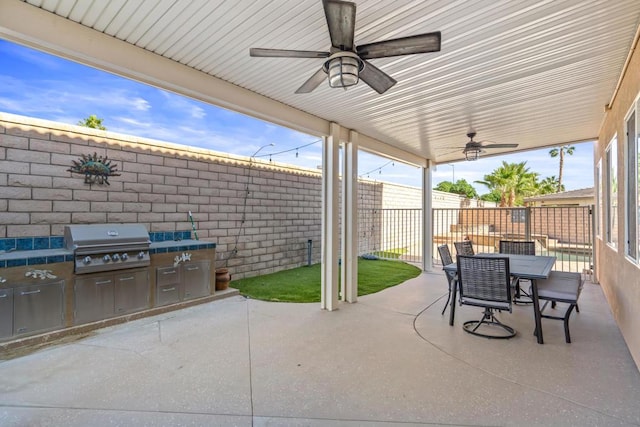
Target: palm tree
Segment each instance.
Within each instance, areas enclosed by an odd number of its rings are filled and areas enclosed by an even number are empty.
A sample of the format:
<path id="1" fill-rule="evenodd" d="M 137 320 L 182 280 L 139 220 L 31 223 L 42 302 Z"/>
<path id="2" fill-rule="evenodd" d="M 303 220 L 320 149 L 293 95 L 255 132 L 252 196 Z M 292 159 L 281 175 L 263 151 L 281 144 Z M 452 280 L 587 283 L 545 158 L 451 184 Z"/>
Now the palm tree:
<path id="1" fill-rule="evenodd" d="M 535 193 L 536 189 L 538 174 L 530 171 L 526 166 L 526 162 L 514 163 L 508 163 L 503 161 L 501 166 L 488 175 L 484 175 L 484 181 L 475 181 L 486 186 L 493 192 L 500 194 L 500 198 L 499 207 L 511 207 L 522 203 L 522 198 Z"/>
<path id="2" fill-rule="evenodd" d="M 565 154 L 570 155 L 574 154 L 575 147 L 570 145 L 565 145 L 558 148 L 554 148 L 549 151 L 549 153 L 552 158 L 559 157 L 559 171 L 557 189 L 557 193 L 563 190 L 562 182 L 564 162 L 564 158 Z"/>
<path id="3" fill-rule="evenodd" d="M 106 130 L 106 128 L 103 124 L 103 119 L 99 118 L 95 115 L 90 115 L 89 117 L 82 120 L 77 123 L 77 125 L 96 129 L 105 130 Z"/>
<path id="4" fill-rule="evenodd" d="M 543 179 L 543 180 L 537 183 L 536 194 L 541 195 L 555 193 L 559 191 L 564 191 L 564 185 L 559 185 L 558 180 L 555 176 L 551 176 Z"/>

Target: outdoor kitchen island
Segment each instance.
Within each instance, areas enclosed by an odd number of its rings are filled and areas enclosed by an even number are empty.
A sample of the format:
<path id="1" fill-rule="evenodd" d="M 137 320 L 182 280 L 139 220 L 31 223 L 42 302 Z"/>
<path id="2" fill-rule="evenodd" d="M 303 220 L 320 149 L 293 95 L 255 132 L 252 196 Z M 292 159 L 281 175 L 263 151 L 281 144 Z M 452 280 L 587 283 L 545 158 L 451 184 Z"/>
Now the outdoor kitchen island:
<path id="1" fill-rule="evenodd" d="M 4 239 L 5 251 L 0 253 L 0 351 L 44 342 L 67 335 L 87 332 L 91 330 L 206 302 L 237 293 L 234 289 L 215 293 L 215 243 L 193 240 L 189 231 L 147 233 L 144 226 L 136 224 L 96 224 L 92 225 L 73 225 L 65 228 L 65 237 L 47 237 L 16 239 L 15 250 L 7 250 L 8 239 Z M 48 239 L 53 247 L 41 249 L 43 239 Z M 35 239 L 29 245 L 28 239 Z"/>

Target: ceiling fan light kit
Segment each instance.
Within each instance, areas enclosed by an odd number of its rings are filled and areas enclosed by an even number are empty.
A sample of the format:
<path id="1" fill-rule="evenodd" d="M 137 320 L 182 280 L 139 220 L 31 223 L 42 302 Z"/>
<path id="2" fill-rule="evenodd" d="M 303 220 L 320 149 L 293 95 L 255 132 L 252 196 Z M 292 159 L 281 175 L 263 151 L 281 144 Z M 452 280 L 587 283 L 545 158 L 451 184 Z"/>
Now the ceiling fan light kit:
<path id="1" fill-rule="evenodd" d="M 330 57 L 325 63 L 324 67 L 329 77 L 329 86 L 333 88 L 340 87 L 345 88 L 356 85 L 359 81 L 359 73 L 364 69 L 364 64 L 356 54 L 351 52 L 337 52 Z"/>
<path id="2" fill-rule="evenodd" d="M 474 161 L 478 160 L 481 150 L 479 149 L 473 149 L 473 148 L 468 150 L 464 150 L 465 158 L 468 161 Z"/>
<path id="3" fill-rule="evenodd" d="M 323 6 L 331 43 L 330 52 L 296 50 L 251 48 L 250 57 L 327 58 L 321 68 L 306 81 L 295 93 L 310 93 L 316 88 L 328 77 L 330 88 L 345 88 L 356 85 L 362 80 L 381 95 L 398 82 L 366 60 L 371 59 L 441 51 L 441 32 L 434 32 L 376 42 L 358 46 L 354 45 L 356 6 L 354 2 L 335 0 L 323 0 Z"/>

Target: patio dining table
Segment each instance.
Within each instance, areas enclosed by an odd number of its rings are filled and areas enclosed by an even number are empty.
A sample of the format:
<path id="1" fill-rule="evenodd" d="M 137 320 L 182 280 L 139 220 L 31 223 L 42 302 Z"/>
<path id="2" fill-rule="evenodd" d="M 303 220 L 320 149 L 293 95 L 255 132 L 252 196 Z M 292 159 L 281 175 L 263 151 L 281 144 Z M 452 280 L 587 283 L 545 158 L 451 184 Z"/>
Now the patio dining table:
<path id="1" fill-rule="evenodd" d="M 536 280 L 548 278 L 554 265 L 556 260 L 555 256 L 520 255 L 512 254 L 489 253 L 481 253 L 474 256 L 493 257 L 509 257 L 509 264 L 510 274 L 515 277 L 522 279 L 527 279 L 531 281 L 531 287 L 537 340 L 538 344 L 544 344 L 541 321 L 541 315 L 538 297 L 538 292 Z M 457 294 L 458 286 L 453 286 L 452 302 L 450 312 L 450 325 L 453 326 L 455 313 L 455 301 Z M 443 267 L 445 271 L 453 272 L 457 272 L 457 263 L 452 263 Z"/>

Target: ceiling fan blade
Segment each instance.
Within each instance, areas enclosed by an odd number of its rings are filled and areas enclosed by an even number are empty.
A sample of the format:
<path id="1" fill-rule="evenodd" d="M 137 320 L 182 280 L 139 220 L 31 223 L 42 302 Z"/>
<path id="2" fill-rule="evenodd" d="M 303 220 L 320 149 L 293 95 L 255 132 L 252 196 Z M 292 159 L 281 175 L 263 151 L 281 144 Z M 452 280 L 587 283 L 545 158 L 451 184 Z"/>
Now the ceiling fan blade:
<path id="1" fill-rule="evenodd" d="M 317 72 L 310 77 L 300 88 L 296 90 L 296 94 L 306 93 L 310 93 L 322 83 L 327 77 L 327 75 L 323 68 L 320 68 Z"/>
<path id="2" fill-rule="evenodd" d="M 480 145 L 483 149 L 488 148 L 514 148 L 518 147 L 519 144 L 483 144 L 481 143 Z"/>
<path id="3" fill-rule="evenodd" d="M 274 49 L 250 48 L 250 57 L 283 57 L 306 58 L 325 58 L 330 56 L 330 52 L 312 51 L 292 50 Z"/>
<path id="4" fill-rule="evenodd" d="M 355 25 L 356 7 L 355 3 L 335 0 L 324 0 L 323 4 L 332 46 L 341 50 L 353 51 Z"/>
<path id="5" fill-rule="evenodd" d="M 397 83 L 396 80 L 391 77 L 385 73 L 368 62 L 364 61 L 365 65 L 363 70 L 359 74 L 360 79 L 361 79 L 377 92 L 380 94 L 382 94 Z"/>
<path id="6" fill-rule="evenodd" d="M 357 47 L 357 54 L 363 59 L 367 59 L 405 55 L 440 51 L 441 47 L 441 32 L 433 32 L 424 34 L 389 40 L 362 45 Z"/>

